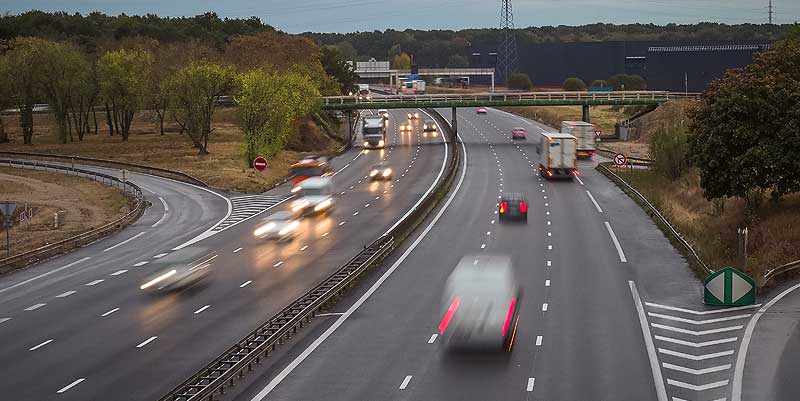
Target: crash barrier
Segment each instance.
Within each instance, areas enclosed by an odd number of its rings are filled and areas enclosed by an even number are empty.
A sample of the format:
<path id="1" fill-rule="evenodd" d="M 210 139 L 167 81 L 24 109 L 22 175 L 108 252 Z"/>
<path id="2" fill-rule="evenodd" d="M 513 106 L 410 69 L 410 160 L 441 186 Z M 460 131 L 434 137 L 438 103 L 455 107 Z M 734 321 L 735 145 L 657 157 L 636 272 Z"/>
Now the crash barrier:
<path id="1" fill-rule="evenodd" d="M 241 378 L 263 359 L 268 357 L 281 344 L 293 335 L 316 315 L 328 309 L 372 267 L 377 265 L 384 259 L 429 216 L 452 184 L 460 163 L 460 144 L 453 142 L 443 177 L 429 194 L 411 210 L 399 224 L 367 246 L 335 272 L 309 291 L 302 295 L 264 323 L 247 335 L 185 381 L 160 398 L 161 401 L 180 401 L 213 400 L 215 396 L 224 394 L 226 387 L 234 385 L 236 379 Z M 435 111 L 429 110 L 446 130 L 451 130 L 445 119 Z"/>
<path id="2" fill-rule="evenodd" d="M 5 273 L 52 257 L 86 245 L 121 229 L 138 219 L 144 212 L 147 205 L 140 187 L 132 183 L 111 175 L 67 165 L 47 163 L 41 161 L 6 159 L 0 159 L 0 166 L 49 171 L 53 171 L 88 178 L 103 184 L 118 188 L 133 200 L 134 206 L 126 215 L 107 224 L 69 238 L 0 260 L 0 273 Z"/>

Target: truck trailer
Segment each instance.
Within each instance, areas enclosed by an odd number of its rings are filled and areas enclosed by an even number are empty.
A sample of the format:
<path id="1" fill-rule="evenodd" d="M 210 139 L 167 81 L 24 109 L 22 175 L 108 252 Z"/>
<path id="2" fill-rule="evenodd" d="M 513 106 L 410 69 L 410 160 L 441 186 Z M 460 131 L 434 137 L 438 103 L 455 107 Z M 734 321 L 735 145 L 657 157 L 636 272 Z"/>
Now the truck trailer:
<path id="1" fill-rule="evenodd" d="M 582 121 L 562 121 L 561 130 L 559 132 L 574 135 L 577 139 L 577 143 L 576 154 L 578 158 L 589 158 L 596 153 L 596 142 L 595 125 Z"/>
<path id="2" fill-rule="evenodd" d="M 384 121 L 384 117 L 380 115 L 376 115 L 372 116 L 365 116 L 363 120 L 362 135 L 364 140 L 363 145 L 364 148 L 383 149 L 385 145 L 386 135 L 386 127 Z"/>
<path id="3" fill-rule="evenodd" d="M 540 142 L 537 148 L 537 152 L 540 158 L 539 167 L 540 175 L 544 178 L 572 178 L 578 174 L 577 165 L 577 158 L 576 151 L 578 140 L 574 135 L 563 133 L 542 133 Z"/>

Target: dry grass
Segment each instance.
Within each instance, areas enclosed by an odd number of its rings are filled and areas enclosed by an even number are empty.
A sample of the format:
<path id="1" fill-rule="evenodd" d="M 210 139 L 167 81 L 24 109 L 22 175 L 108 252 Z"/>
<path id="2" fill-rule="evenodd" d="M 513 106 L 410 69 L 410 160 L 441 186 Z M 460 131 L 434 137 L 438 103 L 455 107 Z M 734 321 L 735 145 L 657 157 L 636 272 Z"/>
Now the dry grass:
<path id="1" fill-rule="evenodd" d="M 162 136 L 158 133 L 157 120 L 152 112 L 138 113 L 134 121 L 128 143 L 122 143 L 120 136 L 108 136 L 107 126 L 99 125 L 99 135 L 89 134 L 82 140 L 60 145 L 51 132 L 50 116 L 42 114 L 35 116 L 34 144 L 30 146 L 24 145 L 16 116 L 3 117 L 11 142 L 0 145 L 0 150 L 26 151 L 99 158 L 130 162 L 182 171 L 207 182 L 210 186 L 227 190 L 247 192 L 261 192 L 288 174 L 289 166 L 307 153 L 288 151 L 281 152 L 270 160 L 267 169 L 261 173 L 255 172 L 242 157 L 240 151 L 241 131 L 236 124 L 236 109 L 222 108 L 217 111 L 212 127 L 214 131 L 210 137 L 208 148 L 211 154 L 200 156 L 186 136 L 179 135 L 177 126 L 165 123 L 169 132 Z M 321 147 L 320 153 L 328 154 L 334 151 L 336 143 L 316 131 L 311 139 Z M 98 113 L 98 120 L 104 121 Z"/>
<path id="2" fill-rule="evenodd" d="M 539 121 L 558 130 L 562 121 L 566 121 L 575 120 L 579 121 L 583 119 L 581 106 L 525 106 L 523 107 L 501 107 L 506 111 L 517 114 L 521 116 Z M 610 106 L 594 106 L 590 108 L 590 119 L 593 124 L 601 129 L 604 134 L 614 133 L 615 125 L 622 117 L 622 110 L 617 110 Z"/>
<path id="3" fill-rule="evenodd" d="M 11 230 L 11 243 L 12 255 L 34 249 L 81 233 L 106 224 L 123 216 L 129 211 L 128 201 L 122 193 L 116 189 L 97 183 L 89 179 L 52 172 L 26 170 L 4 167 L 0 167 L 0 186 L 3 198 L 18 201 L 14 222 L 19 223 L 18 213 L 25 209 L 25 204 L 34 211 L 33 219 L 28 223 L 16 224 Z M 6 241 L 4 237 L 0 243 L 0 258 L 6 257 Z M 62 210 L 60 217 L 60 226 L 57 230 L 54 226 L 54 214 Z"/>
<path id="4" fill-rule="evenodd" d="M 733 266 L 739 268 L 736 258 L 736 230 L 745 225 L 743 200 L 738 199 L 727 199 L 722 214 L 716 215 L 712 204 L 704 198 L 697 174 L 693 172 L 673 182 L 651 171 L 645 170 L 623 170 L 618 174 L 646 196 L 689 241 L 705 262 L 714 268 Z M 745 271 L 752 276 L 763 275 L 764 271 L 785 263 L 800 259 L 800 248 L 796 246 L 800 241 L 800 193 L 784 197 L 778 204 L 766 201 L 753 220 L 748 224 L 749 238 L 749 249 L 748 265 Z"/>

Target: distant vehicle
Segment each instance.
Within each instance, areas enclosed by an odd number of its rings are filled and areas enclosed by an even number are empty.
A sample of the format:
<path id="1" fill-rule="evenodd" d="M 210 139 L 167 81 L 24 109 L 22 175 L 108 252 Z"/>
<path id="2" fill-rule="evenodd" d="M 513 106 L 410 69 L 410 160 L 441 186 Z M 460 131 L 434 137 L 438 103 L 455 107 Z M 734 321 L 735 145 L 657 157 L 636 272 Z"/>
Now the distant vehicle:
<path id="1" fill-rule="evenodd" d="M 537 152 L 540 158 L 539 167 L 540 175 L 545 178 L 549 178 L 562 177 L 571 178 L 578 175 L 576 150 L 577 144 L 577 139 L 573 135 L 560 133 L 542 133 L 540 142 L 537 148 Z"/>
<path id="2" fill-rule="evenodd" d="M 406 124 L 401 123 L 399 126 L 399 130 L 402 132 L 407 131 L 409 132 L 413 130 L 412 122 L 410 120 L 405 123 Z"/>
<path id="3" fill-rule="evenodd" d="M 390 119 L 389 118 L 389 113 L 387 109 L 379 109 L 377 113 L 377 114 L 381 116 L 386 120 Z"/>
<path id="4" fill-rule="evenodd" d="M 328 212 L 333 206 L 333 187 L 331 177 L 312 177 L 304 181 L 299 185 L 298 198 L 292 201 L 290 208 L 293 213 L 300 215 L 304 215 Z"/>
<path id="5" fill-rule="evenodd" d="M 211 252 L 206 249 L 200 248 L 177 253 L 176 256 L 170 255 L 156 263 L 168 265 L 166 268 L 149 277 L 140 285 L 140 289 L 151 294 L 158 294 L 185 289 L 201 283 L 208 278 L 213 268 L 214 261 L 218 256 L 215 252 Z"/>
<path id="6" fill-rule="evenodd" d="M 391 180 L 393 177 L 393 172 L 391 168 L 385 163 L 381 162 L 374 165 L 371 169 L 369 175 L 371 181 L 382 180 Z"/>
<path id="7" fill-rule="evenodd" d="M 363 143 L 364 148 L 382 149 L 385 145 L 386 135 L 386 130 L 384 117 L 380 116 L 366 116 L 363 120 L 362 134 L 364 142 Z"/>
<path id="8" fill-rule="evenodd" d="M 521 127 L 517 127 L 512 130 L 512 139 L 527 139 L 527 133 L 525 129 Z"/>
<path id="9" fill-rule="evenodd" d="M 498 212 L 499 220 L 501 221 L 509 219 L 519 219 L 527 222 L 528 208 L 528 203 L 526 199 L 523 195 L 516 193 L 504 193 L 501 198 L 498 208 Z"/>
<path id="10" fill-rule="evenodd" d="M 473 254 L 464 256 L 453 271 L 448 279 L 443 297 L 442 308 L 442 318 L 439 325 L 439 333 L 446 347 L 451 349 L 458 348 L 484 348 L 507 351 L 512 349 L 518 324 L 520 291 L 515 278 L 511 258 L 504 255 Z"/>
<path id="11" fill-rule="evenodd" d="M 420 118 L 419 117 L 419 112 L 411 112 L 407 113 L 408 120 L 416 119 Z"/>
<path id="12" fill-rule="evenodd" d="M 293 187 L 292 192 L 296 192 L 299 190 L 297 186 L 299 183 L 311 177 L 328 176 L 332 175 L 332 171 L 326 157 L 309 156 L 290 166 L 290 175 L 292 178 Z"/>
<path id="13" fill-rule="evenodd" d="M 368 84 L 358 84 L 358 88 L 357 95 L 359 100 L 369 100 L 371 99 L 371 95 L 370 88 Z"/>
<path id="14" fill-rule="evenodd" d="M 404 79 L 400 82 L 397 94 L 411 95 L 424 94 L 426 93 L 426 82 L 422 80 L 406 80 Z"/>
<path id="15" fill-rule="evenodd" d="M 434 120 L 428 119 L 426 119 L 423 124 L 423 131 L 426 132 L 436 132 L 437 130 L 437 126 Z"/>
<path id="16" fill-rule="evenodd" d="M 255 237 L 263 239 L 274 239 L 280 241 L 285 241 L 290 240 L 297 236 L 299 232 L 300 222 L 290 211 L 279 211 L 268 216 L 262 220 L 261 224 L 257 226 L 253 233 Z"/>
<path id="17" fill-rule="evenodd" d="M 577 138 L 577 143 L 576 154 L 578 158 L 590 158 L 596 153 L 596 136 L 595 131 L 596 129 L 594 125 L 583 121 L 562 121 L 560 132 L 570 134 Z"/>
<path id="18" fill-rule="evenodd" d="M 476 110 L 476 114 L 487 114 L 488 112 L 487 108 L 485 107 L 478 107 Z"/>

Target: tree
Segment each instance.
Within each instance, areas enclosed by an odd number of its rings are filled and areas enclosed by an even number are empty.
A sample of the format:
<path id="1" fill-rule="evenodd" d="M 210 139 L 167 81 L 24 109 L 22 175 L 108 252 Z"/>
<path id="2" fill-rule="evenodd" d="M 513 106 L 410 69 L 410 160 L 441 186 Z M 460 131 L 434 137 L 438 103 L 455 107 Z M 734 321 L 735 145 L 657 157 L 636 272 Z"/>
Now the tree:
<path id="1" fill-rule="evenodd" d="M 531 90 L 533 86 L 528 74 L 520 72 L 512 73 L 508 80 L 507 85 L 509 89 L 516 90 Z"/>
<path id="2" fill-rule="evenodd" d="M 469 67 L 469 62 L 465 56 L 458 54 L 453 54 L 448 58 L 447 67 L 450 68 L 464 68 Z"/>
<path id="3" fill-rule="evenodd" d="M 626 90 L 630 91 L 639 90 L 643 90 L 647 87 L 643 78 L 637 75 L 620 74 L 616 74 L 608 78 L 607 85 L 614 88 L 614 90 Z"/>
<path id="4" fill-rule="evenodd" d="M 171 108 L 178 123 L 185 128 L 189 137 L 201 155 L 208 154 L 208 139 L 211 133 L 211 121 L 220 97 L 234 93 L 237 86 L 236 74 L 232 67 L 199 60 L 177 71 L 170 81 Z"/>
<path id="5" fill-rule="evenodd" d="M 392 68 L 397 69 L 411 69 L 411 59 L 409 55 L 405 52 L 401 52 L 401 53 L 395 56 L 392 60 Z"/>
<path id="6" fill-rule="evenodd" d="M 145 105 L 145 101 L 152 87 L 149 83 L 152 64 L 152 56 L 150 52 L 140 49 L 127 50 L 122 49 L 115 51 L 108 51 L 98 60 L 98 69 L 100 93 L 111 105 L 111 111 L 113 115 L 117 132 L 121 133 L 123 141 L 127 142 L 133 117 L 136 112 Z"/>
<path id="7" fill-rule="evenodd" d="M 32 144 L 33 132 L 33 107 L 39 97 L 40 92 L 37 83 L 37 78 L 39 74 L 40 66 L 36 61 L 37 54 L 36 49 L 38 39 L 25 37 L 16 39 L 11 42 L 10 49 L 5 56 L 0 71 L 0 84 L 6 88 L 13 102 L 20 111 L 20 125 L 23 135 L 23 144 Z"/>
<path id="8" fill-rule="evenodd" d="M 653 170 L 673 180 L 683 175 L 688 168 L 687 153 L 688 144 L 687 141 L 687 132 L 685 127 L 680 125 L 665 125 L 656 129 L 650 140 L 649 146 L 650 156 L 654 159 Z"/>
<path id="9" fill-rule="evenodd" d="M 607 87 L 609 86 L 606 80 L 594 80 L 590 82 L 590 87 L 594 88 Z"/>
<path id="10" fill-rule="evenodd" d="M 575 77 L 570 77 L 565 80 L 562 86 L 563 90 L 568 91 L 586 91 L 586 85 L 583 80 Z"/>
<path id="11" fill-rule="evenodd" d="M 742 70 L 729 71 L 724 77 L 711 83 L 699 107 L 691 113 L 689 151 L 692 162 L 700 169 L 701 183 L 706 199 L 730 196 L 744 197 L 750 206 L 759 203 L 748 201 L 768 190 L 776 198 L 788 193 L 800 191 L 800 165 L 797 155 L 800 150 L 800 71 L 800 36 L 778 42 L 756 56 L 754 62 Z"/>
<path id="12" fill-rule="evenodd" d="M 326 74 L 334 79 L 338 83 L 339 89 L 339 94 L 345 93 L 357 83 L 359 78 L 355 72 L 352 65 L 346 62 L 342 57 L 337 48 L 326 46 L 321 48 L 321 55 L 320 60 Z"/>
<path id="13" fill-rule="evenodd" d="M 90 73 L 91 67 L 77 47 L 68 43 L 37 39 L 34 45 L 36 55 L 34 60 L 40 67 L 36 80 L 52 112 L 56 128 L 57 139 L 63 144 L 73 140 L 71 122 L 69 118 L 69 113 L 78 99 L 86 96 L 89 92 Z"/>

